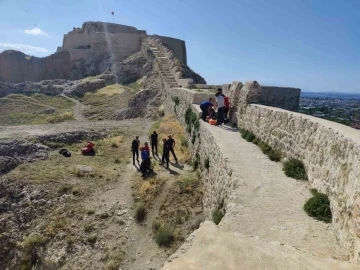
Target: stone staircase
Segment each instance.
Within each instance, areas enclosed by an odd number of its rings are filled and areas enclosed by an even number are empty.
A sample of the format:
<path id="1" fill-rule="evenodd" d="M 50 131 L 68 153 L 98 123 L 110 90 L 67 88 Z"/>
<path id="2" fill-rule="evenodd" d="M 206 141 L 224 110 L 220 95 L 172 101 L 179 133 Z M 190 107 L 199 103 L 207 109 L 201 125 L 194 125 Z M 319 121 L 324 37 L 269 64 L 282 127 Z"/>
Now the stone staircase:
<path id="1" fill-rule="evenodd" d="M 171 72 L 171 67 L 169 62 L 169 58 L 165 56 L 163 52 L 157 47 L 147 41 L 144 41 L 143 44 L 149 48 L 154 54 L 156 57 L 159 68 L 161 75 L 162 78 L 165 84 L 166 85 L 170 88 L 178 87 L 178 85 L 173 74 Z"/>

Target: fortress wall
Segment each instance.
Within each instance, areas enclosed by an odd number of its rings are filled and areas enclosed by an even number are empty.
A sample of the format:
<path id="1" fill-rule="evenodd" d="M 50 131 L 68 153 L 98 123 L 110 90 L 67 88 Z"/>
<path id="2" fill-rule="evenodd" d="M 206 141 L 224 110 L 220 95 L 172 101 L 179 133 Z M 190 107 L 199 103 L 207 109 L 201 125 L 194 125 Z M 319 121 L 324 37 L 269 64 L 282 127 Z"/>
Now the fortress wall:
<path id="1" fill-rule="evenodd" d="M 21 52 L 15 51 L 5 51 L 0 54 L 0 79 L 8 82 L 17 83 L 27 81 L 38 81 L 50 79 L 68 79 L 71 67 L 70 60 L 70 56 L 69 52 L 63 51 L 55 53 L 47 57 L 41 58 L 28 56 Z"/>
<path id="2" fill-rule="evenodd" d="M 211 97 L 215 98 L 214 94 L 210 92 L 197 92 L 189 89 L 183 88 L 173 88 L 169 89 L 165 89 L 163 96 L 163 103 L 165 110 L 166 114 L 175 114 L 177 118 L 183 124 L 185 124 L 185 113 L 188 107 L 194 104 L 199 104 L 203 101 Z M 179 98 L 180 103 L 176 107 L 174 100 L 176 97 Z"/>
<path id="3" fill-rule="evenodd" d="M 209 170 L 203 170 L 202 175 L 204 182 L 204 190 L 203 203 L 206 216 L 210 219 L 213 211 L 220 207 L 226 210 L 230 206 L 231 194 L 234 184 L 238 180 L 232 174 L 232 170 L 227 160 L 220 151 L 215 138 L 208 131 L 204 123 L 200 120 L 200 127 L 194 145 L 191 145 L 192 156 L 195 157 L 198 153 L 200 156 L 200 166 L 203 166 L 205 158 L 210 157 L 213 164 L 218 164 L 215 166 L 210 166 Z M 175 114 L 178 120 L 185 126 L 185 112 L 189 106 L 200 115 L 201 111 L 198 104 L 210 97 L 214 97 L 214 94 L 210 92 L 198 92 L 183 88 L 172 88 L 165 90 L 163 103 L 166 114 Z M 178 97 L 180 101 L 179 105 L 175 106 L 173 99 L 173 97 Z"/>
<path id="4" fill-rule="evenodd" d="M 301 90 L 298 88 L 281 87 L 267 86 L 261 86 L 262 91 L 261 94 L 261 104 L 264 105 L 281 108 L 292 111 L 297 111 L 299 108 L 300 96 Z"/>
<path id="5" fill-rule="evenodd" d="M 360 137 L 359 131 L 343 125 L 314 117 L 266 106 L 242 103 L 247 100 L 242 98 L 237 112 L 238 122 L 241 127 L 251 131 L 259 138 L 273 147 L 282 151 L 288 157 L 295 157 L 301 159 L 305 165 L 311 186 L 328 195 L 331 203 L 335 233 L 343 246 L 347 249 L 351 257 L 355 262 L 360 263 L 359 257 L 360 247 Z M 242 89 L 241 96 L 246 97 L 249 89 L 246 84 Z"/>
<path id="6" fill-rule="evenodd" d="M 121 33 L 110 34 L 102 33 L 91 33 L 93 34 L 85 33 L 80 34 L 78 33 L 72 33 L 64 36 L 63 45 L 63 50 L 68 50 L 71 55 L 71 61 L 78 60 L 82 58 L 86 58 L 90 56 L 88 53 L 89 49 L 93 53 L 97 53 L 104 54 L 109 53 L 111 48 L 114 57 L 116 61 L 120 61 L 141 50 L 141 45 L 143 34 Z M 111 42 L 109 47 L 108 40 Z"/>
<path id="7" fill-rule="evenodd" d="M 179 60 L 186 65 L 187 65 L 187 58 L 185 41 L 182 40 L 169 37 L 161 36 L 154 36 L 159 38 L 165 47 L 166 47 L 172 51 L 174 56 Z"/>

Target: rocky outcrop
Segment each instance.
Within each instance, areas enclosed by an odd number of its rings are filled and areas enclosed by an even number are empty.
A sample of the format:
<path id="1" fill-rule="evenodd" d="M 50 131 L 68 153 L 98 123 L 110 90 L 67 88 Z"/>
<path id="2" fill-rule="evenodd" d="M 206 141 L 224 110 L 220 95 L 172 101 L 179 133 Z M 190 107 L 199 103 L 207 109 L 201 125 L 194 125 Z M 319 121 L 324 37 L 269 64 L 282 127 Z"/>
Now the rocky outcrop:
<path id="1" fill-rule="evenodd" d="M 25 141 L 11 140 L 7 140 L 5 141 L 0 141 L 0 175 L 7 172 L 11 170 L 21 163 L 26 162 L 31 162 L 37 159 L 43 159 L 47 157 L 47 152 L 49 149 L 43 145 L 30 143 Z"/>
<path id="2" fill-rule="evenodd" d="M 38 81 L 52 79 L 68 79 L 70 75 L 71 65 L 69 52 L 65 51 L 58 52 L 43 58 L 28 56 L 18 51 L 8 50 L 0 53 L 0 81 L 4 81 L 16 83 L 27 81 Z"/>

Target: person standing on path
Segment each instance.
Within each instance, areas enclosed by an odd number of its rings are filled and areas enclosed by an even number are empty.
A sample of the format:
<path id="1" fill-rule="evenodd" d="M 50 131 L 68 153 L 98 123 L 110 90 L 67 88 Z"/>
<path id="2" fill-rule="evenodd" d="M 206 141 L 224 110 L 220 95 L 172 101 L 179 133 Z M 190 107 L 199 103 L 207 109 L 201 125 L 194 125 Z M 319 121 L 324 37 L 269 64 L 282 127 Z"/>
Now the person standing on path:
<path id="1" fill-rule="evenodd" d="M 137 137 L 132 141 L 131 150 L 133 154 L 133 165 L 135 165 L 135 156 L 136 154 L 136 159 L 139 164 L 139 149 L 140 143 L 139 136 L 135 136 Z"/>
<path id="2" fill-rule="evenodd" d="M 218 111 L 218 117 L 216 126 L 217 125 L 222 125 L 224 122 L 224 114 L 225 108 L 224 95 L 222 93 L 222 89 L 220 88 L 218 88 L 217 93 L 215 95 L 217 99 L 216 102 L 217 107 Z"/>
<path id="3" fill-rule="evenodd" d="M 211 98 L 210 97 L 208 101 L 205 101 L 200 104 L 200 108 L 202 111 L 202 120 L 205 121 L 206 121 L 206 117 L 209 115 L 209 111 L 212 106 L 214 105 L 213 103 L 213 99 Z"/>
<path id="4" fill-rule="evenodd" d="M 230 104 L 229 97 L 224 95 L 224 103 L 225 107 L 224 112 L 224 123 L 228 123 L 229 121 L 229 114 Z"/>
<path id="5" fill-rule="evenodd" d="M 155 153 L 157 157 L 158 155 L 158 135 L 155 130 L 151 135 L 150 138 L 151 136 L 151 144 L 153 157 L 155 158 L 154 154 L 155 156 Z"/>
<path id="6" fill-rule="evenodd" d="M 142 173 L 142 177 L 145 177 L 148 173 L 150 170 L 150 155 L 148 150 L 145 146 L 140 148 L 141 152 L 141 157 L 142 161 L 140 166 L 140 170 Z"/>
<path id="7" fill-rule="evenodd" d="M 171 152 L 176 162 L 177 164 L 178 162 L 178 161 L 174 151 L 175 143 L 175 141 L 172 137 L 172 135 L 169 135 L 168 138 L 167 142 L 166 140 L 167 147 L 169 152 Z"/>
<path id="8" fill-rule="evenodd" d="M 165 165 L 165 160 L 166 162 L 167 168 L 169 168 L 169 151 L 167 142 L 166 138 L 163 138 L 163 146 L 162 163 L 159 165 Z"/>

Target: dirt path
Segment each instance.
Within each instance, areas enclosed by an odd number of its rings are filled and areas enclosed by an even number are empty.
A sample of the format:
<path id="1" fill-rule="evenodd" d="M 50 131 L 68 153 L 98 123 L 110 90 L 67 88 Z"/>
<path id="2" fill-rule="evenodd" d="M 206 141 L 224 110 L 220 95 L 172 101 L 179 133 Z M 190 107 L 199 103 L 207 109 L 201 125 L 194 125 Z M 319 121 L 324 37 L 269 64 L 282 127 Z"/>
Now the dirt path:
<path id="1" fill-rule="evenodd" d="M 232 164 L 233 172 L 239 179 L 233 194 L 236 198 L 231 211 L 226 214 L 220 226 L 222 229 L 235 232 L 240 232 L 246 235 L 256 236 L 267 241 L 275 241 L 289 245 L 298 249 L 322 258 L 334 258 L 347 260 L 344 251 L 337 242 L 332 230 L 332 225 L 317 221 L 306 214 L 303 210 L 303 206 L 307 199 L 311 197 L 309 183 L 286 177 L 282 170 L 282 164 L 270 161 L 260 150 L 257 146 L 244 140 L 239 133 L 208 125 L 207 128 L 214 137 L 224 156 Z"/>
<path id="2" fill-rule="evenodd" d="M 73 111 L 75 120 L 78 121 L 88 121 L 88 120 L 83 114 L 83 112 L 86 107 L 79 101 L 75 99 L 65 95 L 66 94 L 63 94 L 59 95 L 70 100 L 75 103 L 74 109 Z"/>
<path id="3" fill-rule="evenodd" d="M 146 219 L 143 224 L 138 224 L 134 218 L 134 199 L 132 195 L 132 180 L 134 172 L 140 174 L 137 169 L 139 167 L 132 165 L 132 157 L 131 162 L 122 168 L 116 184 L 104 192 L 94 190 L 93 196 L 86 201 L 85 205 L 90 208 L 96 209 L 96 213 L 109 212 L 113 211 L 115 213 L 102 229 L 101 234 L 101 239 L 104 239 L 107 246 L 114 249 L 119 247 L 124 249 L 126 255 L 121 269 L 135 270 L 160 269 L 166 260 L 172 253 L 170 250 L 159 247 L 153 239 L 152 228 L 152 222 L 158 215 L 160 207 L 165 200 L 170 188 L 175 181 L 174 175 L 179 175 L 185 173 L 188 168 L 187 166 L 178 166 L 170 165 L 170 170 L 157 166 L 155 169 L 156 176 L 166 180 L 161 192 L 156 198 L 156 200 L 152 206 L 148 211 Z M 152 123 L 146 123 L 143 130 L 143 134 L 139 134 L 140 138 L 141 144 L 148 140 L 147 132 Z M 95 255 L 93 267 L 96 267 L 96 255 Z M 159 160 L 153 160 L 158 163 Z"/>
<path id="4" fill-rule="evenodd" d="M 55 124 L 37 125 L 30 125 L 8 126 L 0 126 L 0 139 L 17 138 L 26 138 L 30 136 L 35 136 L 55 134 L 67 132 L 80 131 L 94 131 L 111 129 L 119 127 L 126 128 L 130 128 L 135 125 L 140 125 L 148 120 L 137 118 L 139 119 L 134 119 L 118 121 L 86 121 L 88 122 L 80 121 L 69 121 Z"/>

